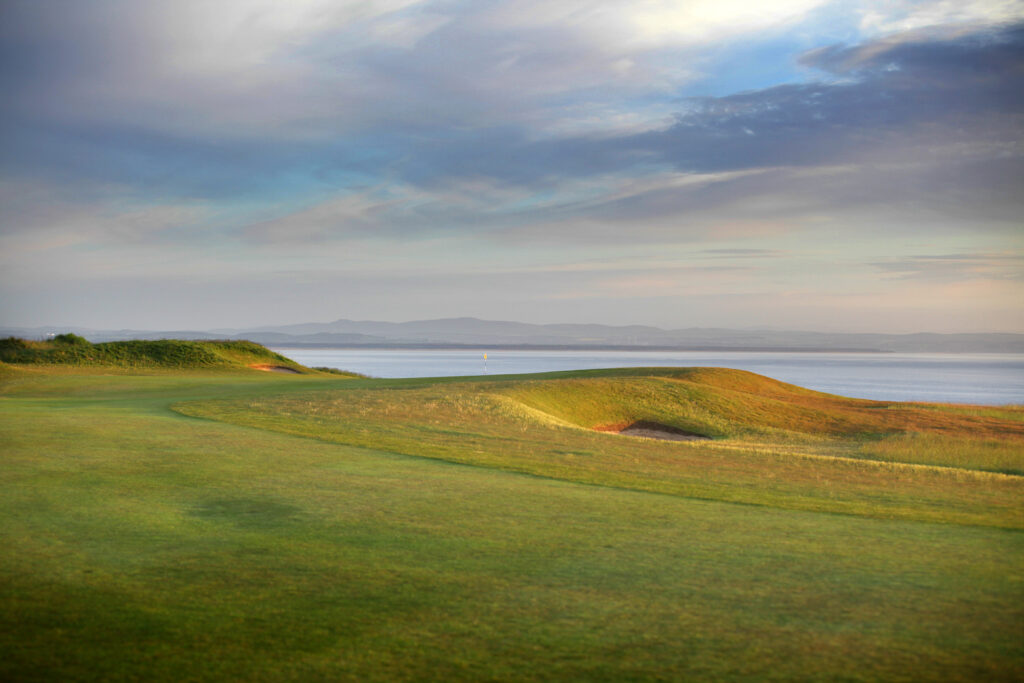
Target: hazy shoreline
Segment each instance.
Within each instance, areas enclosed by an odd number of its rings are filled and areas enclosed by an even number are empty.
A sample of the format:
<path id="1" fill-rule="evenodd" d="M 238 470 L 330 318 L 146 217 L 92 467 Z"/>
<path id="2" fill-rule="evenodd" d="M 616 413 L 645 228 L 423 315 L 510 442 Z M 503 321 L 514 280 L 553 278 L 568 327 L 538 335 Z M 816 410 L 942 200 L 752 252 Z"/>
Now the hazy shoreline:
<path id="1" fill-rule="evenodd" d="M 135 329 L 102 330 L 59 326 L 40 328 L 0 327 L 0 337 L 9 335 L 44 339 L 63 332 L 72 332 L 95 342 L 137 339 L 243 339 L 269 346 L 318 349 L 488 350 L 626 352 L 686 352 L 875 353 L 1024 353 L 1024 334 L 1002 333 L 835 333 L 793 330 L 701 328 L 664 329 L 641 325 L 615 326 L 600 324 L 538 324 L 466 318 L 401 322 L 359 321 L 341 319 L 326 323 L 309 323 L 250 328 L 176 329 L 139 330 Z"/>
<path id="2" fill-rule="evenodd" d="M 313 343 L 289 343 L 277 344 L 271 343 L 267 345 L 279 349 L 290 349 L 318 348 L 327 349 L 418 350 L 473 350 L 542 351 L 617 351 L 640 352 L 646 351 L 657 352 L 717 352 L 760 353 L 867 353 L 888 354 L 897 352 L 878 349 L 848 348 L 756 347 L 700 346 L 673 346 L 661 345 L 657 346 L 613 345 L 546 345 L 524 344 L 463 344 L 439 343 L 365 344 Z"/>

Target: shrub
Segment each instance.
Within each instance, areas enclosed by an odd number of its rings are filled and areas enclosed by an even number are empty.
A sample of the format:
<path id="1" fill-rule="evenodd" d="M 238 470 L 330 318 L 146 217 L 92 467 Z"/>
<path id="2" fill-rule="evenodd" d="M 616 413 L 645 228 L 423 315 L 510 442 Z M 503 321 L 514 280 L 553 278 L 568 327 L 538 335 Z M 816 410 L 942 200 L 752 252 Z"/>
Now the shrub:
<path id="1" fill-rule="evenodd" d="M 71 346 L 87 347 L 92 345 L 87 339 L 72 333 L 64 333 L 54 337 L 52 341 L 56 344 Z"/>

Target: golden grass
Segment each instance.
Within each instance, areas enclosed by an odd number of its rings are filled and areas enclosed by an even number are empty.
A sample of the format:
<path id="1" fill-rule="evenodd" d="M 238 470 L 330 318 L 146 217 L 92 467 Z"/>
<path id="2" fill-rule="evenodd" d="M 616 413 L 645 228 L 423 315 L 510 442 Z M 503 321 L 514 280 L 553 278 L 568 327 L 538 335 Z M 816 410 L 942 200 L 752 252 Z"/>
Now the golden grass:
<path id="1" fill-rule="evenodd" d="M 1024 476 L 1024 444 L 1017 438 L 982 437 L 969 435 L 963 436 L 944 434 L 912 432 L 891 436 L 863 446 L 860 451 L 860 455 L 878 460 L 983 470 Z"/>
<path id="2" fill-rule="evenodd" d="M 787 508 L 1024 528 L 1024 478 L 1009 475 L 1020 461 L 1021 423 L 987 415 L 951 414 L 920 405 L 889 409 L 888 404 L 824 395 L 734 371 L 666 372 L 660 378 L 645 370 L 639 377 L 601 376 L 398 385 L 385 382 L 352 384 L 343 390 L 236 401 L 189 402 L 175 407 L 183 413 L 339 443 L 567 480 L 695 497 Z M 714 441 L 668 443 L 592 431 L 604 423 L 651 421 L 717 437 Z M 974 451 L 943 459 L 928 455 L 937 446 L 963 444 L 967 434 L 980 433 L 997 446 L 998 458 L 979 458 Z M 893 446 L 903 434 L 914 434 L 903 451 Z"/>

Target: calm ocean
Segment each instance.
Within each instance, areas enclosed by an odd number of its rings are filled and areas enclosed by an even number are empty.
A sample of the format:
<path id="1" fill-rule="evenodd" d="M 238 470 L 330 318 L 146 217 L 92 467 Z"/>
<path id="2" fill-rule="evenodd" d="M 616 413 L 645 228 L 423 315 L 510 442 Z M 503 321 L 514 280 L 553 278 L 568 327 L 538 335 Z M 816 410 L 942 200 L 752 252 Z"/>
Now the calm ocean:
<path id="1" fill-rule="evenodd" d="M 674 366 L 716 366 L 747 370 L 812 389 L 854 397 L 894 401 L 934 401 L 985 404 L 1024 404 L 1024 354 L 912 354 L 616 351 L 511 351 L 487 350 L 486 367 L 482 350 L 404 350 L 276 347 L 276 351 L 308 366 L 332 367 L 383 378 L 513 374 L 596 368 Z"/>

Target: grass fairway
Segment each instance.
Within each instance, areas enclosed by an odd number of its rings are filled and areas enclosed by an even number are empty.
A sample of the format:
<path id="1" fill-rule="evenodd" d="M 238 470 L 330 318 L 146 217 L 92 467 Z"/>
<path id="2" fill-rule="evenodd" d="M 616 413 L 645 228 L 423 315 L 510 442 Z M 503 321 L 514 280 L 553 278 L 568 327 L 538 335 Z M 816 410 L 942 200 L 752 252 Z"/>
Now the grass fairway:
<path id="1" fill-rule="evenodd" d="M 231 371 L 152 371 L 145 375 L 49 366 L 0 366 L 0 515 L 0 679 L 9 680 L 886 680 L 1021 680 L 1024 670 L 1024 410 L 883 404 L 829 397 L 743 373 L 706 370 L 644 370 L 562 373 L 548 376 L 395 381 Z M 596 432 L 591 428 L 643 420 L 713 436 L 712 441 L 668 443 Z"/>

